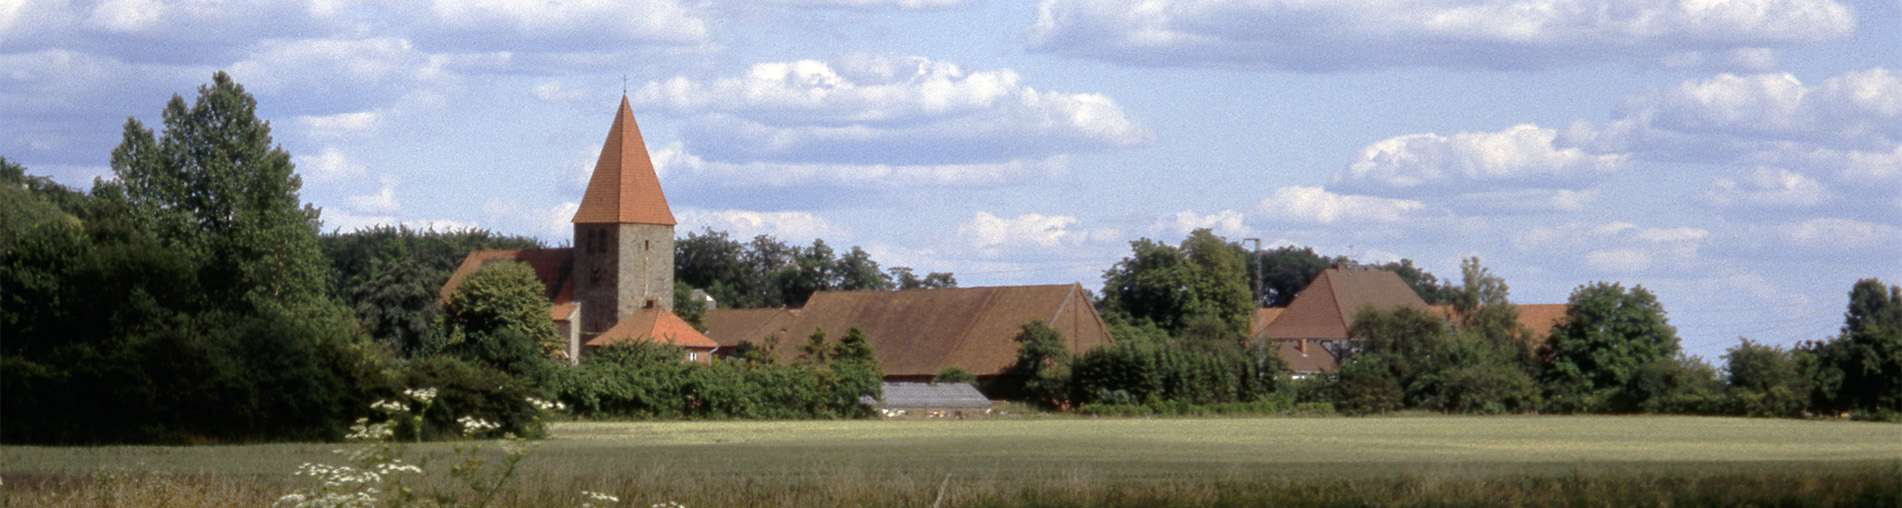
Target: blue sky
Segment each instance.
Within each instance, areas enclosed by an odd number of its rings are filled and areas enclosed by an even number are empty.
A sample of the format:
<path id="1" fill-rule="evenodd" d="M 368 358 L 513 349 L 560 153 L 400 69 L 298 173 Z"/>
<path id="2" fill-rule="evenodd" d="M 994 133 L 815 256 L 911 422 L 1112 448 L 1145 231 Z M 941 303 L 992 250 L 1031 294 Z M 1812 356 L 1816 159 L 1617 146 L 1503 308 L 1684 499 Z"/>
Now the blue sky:
<path id="1" fill-rule="evenodd" d="M 1173 242 L 1194 227 L 1375 262 L 1409 258 L 1441 276 L 1457 276 L 1458 260 L 1471 255 L 1508 281 L 1519 303 L 1562 302 L 1576 286 L 1601 279 L 1657 292 L 1690 352 L 1714 360 L 1740 336 L 1781 345 L 1835 334 L 1851 283 L 1865 277 L 1902 280 L 1902 0 L 1104 0 L 446 1 L 344 0 L 2 1 L 0 20 L 0 154 L 73 186 L 110 174 L 109 155 L 128 116 L 156 125 L 161 104 L 227 70 L 251 92 L 305 179 L 303 198 L 323 208 L 326 227 L 349 229 L 377 223 L 480 227 L 561 242 L 625 85 L 681 226 L 864 247 L 885 264 L 957 273 L 963 285 L 1079 282 L 1098 289 L 1102 273 L 1140 237 Z"/>

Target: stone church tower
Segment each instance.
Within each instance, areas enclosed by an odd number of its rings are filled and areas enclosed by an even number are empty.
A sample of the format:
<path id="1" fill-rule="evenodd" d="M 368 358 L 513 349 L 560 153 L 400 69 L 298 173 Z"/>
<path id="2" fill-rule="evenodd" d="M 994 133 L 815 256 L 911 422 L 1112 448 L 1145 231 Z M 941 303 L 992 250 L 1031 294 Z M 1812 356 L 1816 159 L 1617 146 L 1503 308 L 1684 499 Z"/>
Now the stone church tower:
<path id="1" fill-rule="evenodd" d="M 579 338 L 584 344 L 641 309 L 651 307 L 672 311 L 674 276 L 674 220 L 628 101 L 624 97 L 574 219 L 573 298 L 579 305 Z"/>

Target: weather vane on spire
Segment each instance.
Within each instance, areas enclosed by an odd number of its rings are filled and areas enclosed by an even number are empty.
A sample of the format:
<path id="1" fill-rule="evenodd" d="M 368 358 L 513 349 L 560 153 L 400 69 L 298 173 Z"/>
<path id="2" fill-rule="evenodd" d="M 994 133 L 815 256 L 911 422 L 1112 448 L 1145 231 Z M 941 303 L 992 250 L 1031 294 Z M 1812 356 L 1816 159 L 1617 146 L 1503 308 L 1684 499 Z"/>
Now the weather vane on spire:
<path id="1" fill-rule="evenodd" d="M 625 73 L 623 76 L 623 95 L 626 96 L 628 87 L 628 77 Z"/>

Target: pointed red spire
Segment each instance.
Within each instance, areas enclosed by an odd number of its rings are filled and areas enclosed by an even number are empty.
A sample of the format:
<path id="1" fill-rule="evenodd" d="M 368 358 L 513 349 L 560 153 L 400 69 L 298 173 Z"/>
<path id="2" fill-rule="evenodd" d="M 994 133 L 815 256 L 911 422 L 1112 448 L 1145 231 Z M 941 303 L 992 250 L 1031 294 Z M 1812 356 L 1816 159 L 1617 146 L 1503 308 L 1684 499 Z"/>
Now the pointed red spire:
<path id="1" fill-rule="evenodd" d="M 669 208 L 650 157 L 635 120 L 628 99 L 624 96 L 580 205 L 573 219 L 572 223 L 630 223 L 674 226 L 676 221 Z"/>

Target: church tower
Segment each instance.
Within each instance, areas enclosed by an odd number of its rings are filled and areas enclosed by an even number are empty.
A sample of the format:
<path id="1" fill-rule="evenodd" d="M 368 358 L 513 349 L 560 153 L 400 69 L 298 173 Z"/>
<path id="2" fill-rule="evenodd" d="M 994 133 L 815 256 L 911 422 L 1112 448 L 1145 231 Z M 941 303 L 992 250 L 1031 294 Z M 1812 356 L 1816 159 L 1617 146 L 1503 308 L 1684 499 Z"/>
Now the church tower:
<path id="1" fill-rule="evenodd" d="M 623 98 L 580 205 L 574 217 L 574 300 L 580 304 L 580 340 L 585 343 L 644 307 L 672 310 L 674 279 L 674 220 L 627 99 Z"/>

